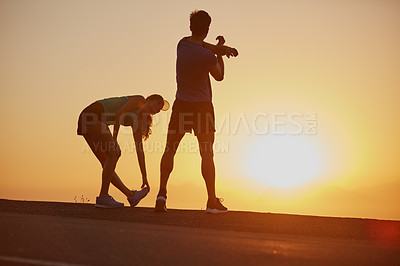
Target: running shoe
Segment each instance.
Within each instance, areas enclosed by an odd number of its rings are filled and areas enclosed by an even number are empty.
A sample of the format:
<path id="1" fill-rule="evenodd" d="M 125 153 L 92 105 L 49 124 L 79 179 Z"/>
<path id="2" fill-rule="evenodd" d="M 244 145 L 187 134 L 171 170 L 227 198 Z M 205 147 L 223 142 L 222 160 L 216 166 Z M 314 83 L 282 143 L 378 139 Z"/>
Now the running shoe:
<path id="1" fill-rule="evenodd" d="M 135 207 L 149 192 L 149 191 L 148 187 L 145 187 L 139 191 L 135 190 L 133 191 L 134 195 L 131 197 L 127 197 L 127 198 L 129 202 L 131 207 Z"/>
<path id="2" fill-rule="evenodd" d="M 221 198 L 216 198 L 216 201 L 212 204 L 208 199 L 206 211 L 204 212 L 209 213 L 216 214 L 223 213 L 227 213 L 228 211 L 228 209 L 224 206 L 222 205 L 223 199 Z"/>
<path id="3" fill-rule="evenodd" d="M 120 202 L 117 202 L 112 196 L 108 195 L 107 196 L 102 199 L 103 198 L 97 197 L 96 198 L 96 202 L 95 207 L 102 208 L 119 208 L 124 207 L 124 204 Z"/>
<path id="4" fill-rule="evenodd" d="M 167 212 L 166 203 L 166 198 L 162 196 L 158 196 L 156 200 L 155 209 L 156 212 Z"/>

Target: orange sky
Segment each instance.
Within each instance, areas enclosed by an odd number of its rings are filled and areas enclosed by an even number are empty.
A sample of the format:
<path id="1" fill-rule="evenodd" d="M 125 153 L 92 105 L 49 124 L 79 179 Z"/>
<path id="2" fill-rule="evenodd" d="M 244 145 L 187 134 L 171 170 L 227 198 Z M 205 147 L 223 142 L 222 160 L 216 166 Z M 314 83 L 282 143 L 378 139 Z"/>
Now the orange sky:
<path id="1" fill-rule="evenodd" d="M 76 135 L 76 121 L 81 110 L 95 100 L 112 96 L 159 93 L 172 103 L 176 91 L 175 76 L 176 45 L 181 37 L 189 35 L 188 16 L 193 9 L 207 10 L 213 19 L 207 41 L 214 42 L 217 35 L 224 35 L 228 45 L 238 48 L 241 56 L 226 60 L 226 73 L 224 82 L 212 82 L 217 120 L 216 154 L 217 190 L 229 209 L 321 215 L 400 219 L 399 195 L 400 183 L 399 139 L 400 97 L 400 2 L 394 1 L 252 1 L 241 4 L 230 1 L 203 1 L 201 5 L 193 1 L 140 3 L 133 1 L 13 1 L 0 1 L 0 82 L 1 88 L 0 109 L 3 119 L 0 141 L 2 148 L 1 161 L 0 198 L 57 201 L 72 201 L 82 195 L 94 201 L 100 186 L 100 165 L 88 150 L 82 137 Z M 196 150 L 196 138 L 187 134 L 175 161 L 175 168 L 170 180 L 168 204 L 170 208 L 205 209 L 206 191 L 200 172 L 200 157 Z M 148 174 L 152 190 L 140 206 L 153 206 L 158 187 L 158 171 L 170 111 L 157 115 L 152 137 L 145 143 Z M 117 166 L 117 172 L 129 187 L 138 188 L 141 178 L 129 130 L 124 129 L 118 138 L 124 153 Z M 306 133 L 307 116 L 317 114 L 315 133 Z M 111 195 L 127 204 L 122 194 L 111 188 Z M 303 125 L 302 132 L 290 118 L 295 113 L 294 122 Z"/>

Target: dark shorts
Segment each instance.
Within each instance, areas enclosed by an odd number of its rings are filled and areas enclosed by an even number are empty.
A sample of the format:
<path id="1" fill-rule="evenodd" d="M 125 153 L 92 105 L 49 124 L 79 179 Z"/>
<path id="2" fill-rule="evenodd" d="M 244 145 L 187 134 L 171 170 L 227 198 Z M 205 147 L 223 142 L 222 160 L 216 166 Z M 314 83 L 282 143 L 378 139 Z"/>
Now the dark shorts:
<path id="1" fill-rule="evenodd" d="M 193 129 L 195 135 L 202 134 L 213 134 L 215 131 L 215 119 L 214 110 L 212 102 L 188 102 L 176 99 L 174 103 L 172 108 L 172 112 L 169 124 L 168 133 L 171 134 L 183 134 L 187 132 L 191 133 Z"/>
<path id="2" fill-rule="evenodd" d="M 84 135 L 88 133 L 87 128 L 89 126 L 98 122 L 98 121 L 102 121 L 102 115 L 104 111 L 104 109 L 101 103 L 99 102 L 94 102 L 83 110 L 79 116 L 78 123 L 77 134 L 80 135 Z"/>

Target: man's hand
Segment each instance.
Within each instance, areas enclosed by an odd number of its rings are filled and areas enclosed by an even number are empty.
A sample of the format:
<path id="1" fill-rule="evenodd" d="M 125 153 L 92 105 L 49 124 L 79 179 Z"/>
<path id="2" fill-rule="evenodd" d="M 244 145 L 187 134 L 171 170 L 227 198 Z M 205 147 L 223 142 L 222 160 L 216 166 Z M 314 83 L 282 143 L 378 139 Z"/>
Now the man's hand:
<path id="1" fill-rule="evenodd" d="M 217 45 L 215 45 L 205 42 L 203 42 L 202 46 L 207 49 L 213 52 L 214 54 L 222 56 L 225 55 L 229 58 L 231 56 L 235 57 L 238 55 L 238 51 L 234 48 L 228 46 L 224 46 L 225 38 L 224 40 L 223 36 L 218 36 L 217 39 L 219 41 Z"/>
<path id="2" fill-rule="evenodd" d="M 238 55 L 238 51 L 234 48 L 233 48 L 226 46 L 218 46 L 217 44 L 216 49 L 216 54 L 221 56 L 226 55 L 228 58 L 232 56 L 235 57 Z"/>
<path id="3" fill-rule="evenodd" d="M 217 46 L 222 46 L 225 42 L 225 40 L 223 36 L 217 36 L 216 40 L 218 40 Z"/>
<path id="4" fill-rule="evenodd" d="M 225 50 L 225 54 L 229 59 L 231 55 L 232 56 L 235 57 L 238 56 L 238 52 L 235 48 L 227 47 L 229 46 L 224 46 Z"/>
<path id="5" fill-rule="evenodd" d="M 218 42 L 216 46 L 216 54 L 221 56 L 226 55 L 229 59 L 231 56 L 235 57 L 238 55 L 238 51 L 234 48 L 232 48 L 228 46 L 224 46 L 225 42 L 225 40 L 223 36 L 219 36 L 215 39 L 219 41 Z"/>

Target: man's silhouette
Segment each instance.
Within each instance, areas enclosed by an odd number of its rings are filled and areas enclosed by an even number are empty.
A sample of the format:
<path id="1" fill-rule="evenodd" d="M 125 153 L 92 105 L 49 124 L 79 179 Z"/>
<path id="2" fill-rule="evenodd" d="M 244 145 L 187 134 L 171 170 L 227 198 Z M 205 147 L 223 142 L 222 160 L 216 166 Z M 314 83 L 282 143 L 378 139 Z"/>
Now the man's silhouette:
<path id="1" fill-rule="evenodd" d="M 211 21 L 211 18 L 206 11 L 193 11 L 190 16 L 190 29 L 193 34 L 189 37 L 185 37 L 180 40 L 177 47 L 176 75 L 177 85 L 176 99 L 173 105 L 168 131 L 166 147 L 161 161 L 160 172 L 160 187 L 156 203 L 155 210 L 159 212 L 166 212 L 167 185 L 168 179 L 173 168 L 174 157 L 178 148 L 179 144 L 186 132 L 194 131 L 198 141 L 201 158 L 201 167 L 202 175 L 205 181 L 208 195 L 207 207 L 206 212 L 213 213 L 222 213 L 227 212 L 227 208 L 222 205 L 220 199 L 216 197 L 215 186 L 215 169 L 213 155 L 213 148 L 215 128 L 214 111 L 212 101 L 212 93 L 209 73 L 216 81 L 222 81 L 224 78 L 224 63 L 222 58 L 222 54 L 229 56 L 238 54 L 236 50 L 222 45 L 224 41 L 223 37 L 219 37 L 219 45 L 217 46 L 203 42 L 207 35 Z M 214 53 L 218 53 L 216 57 Z"/>

